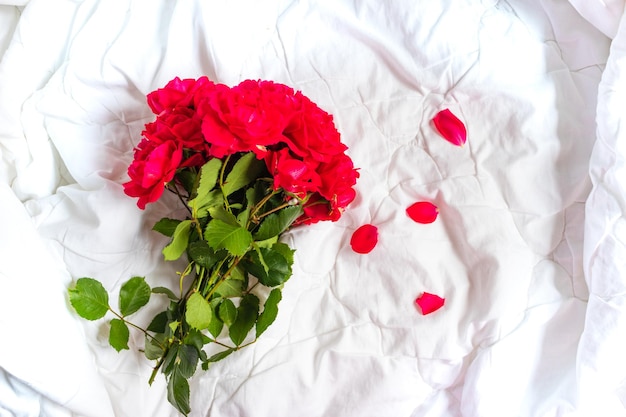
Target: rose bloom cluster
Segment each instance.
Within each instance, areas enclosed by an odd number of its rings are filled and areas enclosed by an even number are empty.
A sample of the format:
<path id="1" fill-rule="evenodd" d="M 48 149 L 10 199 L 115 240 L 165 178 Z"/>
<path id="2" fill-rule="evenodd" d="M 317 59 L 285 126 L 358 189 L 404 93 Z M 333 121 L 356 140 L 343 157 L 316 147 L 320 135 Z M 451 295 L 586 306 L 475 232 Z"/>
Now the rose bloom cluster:
<path id="1" fill-rule="evenodd" d="M 273 188 L 302 200 L 304 213 L 297 223 L 313 223 L 324 220 L 337 220 L 346 206 L 355 198 L 354 186 L 359 175 L 346 153 L 347 147 L 342 143 L 332 117 L 301 93 L 285 85 L 268 81 L 247 80 L 233 87 L 215 83 L 205 77 L 197 79 L 173 79 L 163 88 L 147 95 L 148 105 L 157 116 L 154 122 L 146 124 L 142 140 L 135 149 L 134 158 L 128 170 L 130 181 L 124 184 L 124 190 L 127 195 L 138 198 L 138 206 L 143 210 L 147 204 L 159 199 L 166 185 L 174 179 L 176 173 L 187 168 L 197 169 L 212 158 L 222 158 L 238 153 L 253 152 L 259 160 L 263 159 L 273 181 Z"/>

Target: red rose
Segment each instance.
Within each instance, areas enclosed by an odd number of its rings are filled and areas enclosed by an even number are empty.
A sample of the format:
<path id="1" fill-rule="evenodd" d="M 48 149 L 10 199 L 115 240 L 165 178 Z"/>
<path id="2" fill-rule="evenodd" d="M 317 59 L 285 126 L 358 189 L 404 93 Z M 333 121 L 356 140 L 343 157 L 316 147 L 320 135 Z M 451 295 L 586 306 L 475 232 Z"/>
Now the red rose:
<path id="1" fill-rule="evenodd" d="M 338 207 L 344 208 L 353 200 L 354 194 L 352 188 L 355 184 L 359 174 L 354 168 L 352 160 L 345 154 L 335 155 L 330 161 L 319 164 L 318 170 L 321 180 L 320 194 L 328 200 L 336 203 Z"/>
<path id="2" fill-rule="evenodd" d="M 265 158 L 266 165 L 270 173 L 274 178 L 274 189 L 281 188 L 286 191 L 297 195 L 301 198 L 305 197 L 307 193 L 316 192 L 320 186 L 320 178 L 316 171 L 314 166 L 308 165 L 306 162 L 294 157 L 286 147 L 278 151 L 271 151 Z"/>
<path id="3" fill-rule="evenodd" d="M 210 90 L 214 87 L 214 83 L 205 76 L 196 79 L 186 79 L 182 80 L 177 77 L 172 80 L 163 88 L 152 92 L 147 95 L 147 101 L 149 106 L 155 114 L 159 115 L 165 110 L 169 110 L 178 107 L 195 107 L 197 100 L 196 96 L 199 91 L 206 90 Z M 200 97 L 206 93 L 199 93 Z"/>
<path id="4" fill-rule="evenodd" d="M 217 85 L 216 91 L 204 100 L 199 106 L 198 111 L 203 120 L 203 132 L 207 141 L 217 148 L 211 151 L 212 156 L 220 157 L 237 152 L 254 152 L 260 158 L 265 156 L 267 146 L 276 144 L 283 139 L 283 131 L 290 119 L 296 104 L 293 89 L 286 86 L 268 81 L 257 81 L 247 80 L 232 88 Z"/>
<path id="5" fill-rule="evenodd" d="M 304 213 L 295 223 L 298 224 L 312 224 L 321 221 L 337 221 L 340 217 L 342 213 L 342 209 L 334 208 L 332 207 L 330 202 L 317 193 L 313 193 L 309 198 L 303 207 Z"/>
<path id="6" fill-rule="evenodd" d="M 135 150 L 134 160 L 128 168 L 129 182 L 123 184 L 125 193 L 130 196 L 139 198 L 137 204 L 139 208 L 145 209 L 146 204 L 157 201 L 163 193 L 165 185 L 173 179 L 177 169 L 182 161 L 182 148 L 173 141 L 169 141 L 159 144 L 152 142 L 147 139 L 143 139 Z"/>
<path id="7" fill-rule="evenodd" d="M 200 118 L 196 116 L 196 112 L 190 108 L 180 107 L 169 111 L 165 111 L 157 117 L 154 122 L 146 124 L 145 129 L 143 133 L 146 138 L 156 143 L 163 143 L 169 141 L 175 141 L 184 147 L 198 151 L 207 150 L 208 146 L 202 134 Z"/>
<path id="8" fill-rule="evenodd" d="M 304 158 L 312 158 L 321 162 L 328 162 L 335 155 L 343 153 L 347 148 L 340 140 L 340 135 L 335 126 L 331 115 L 327 113 L 305 96 L 298 92 L 296 96 L 299 101 L 300 105 L 299 111 L 293 116 L 284 132 L 285 140 L 294 153 Z"/>
<path id="9" fill-rule="evenodd" d="M 209 152 L 211 156 L 219 158 L 239 152 L 244 152 L 251 151 L 250 146 L 236 136 L 222 118 L 219 110 L 224 102 L 229 101 L 230 92 L 230 88 L 221 84 L 217 84 L 212 92 L 206 95 L 198 101 L 197 114 L 202 119 L 202 124 L 201 128 L 204 139 L 210 146 Z"/>
<path id="10" fill-rule="evenodd" d="M 221 109 L 221 117 L 229 127 L 232 132 L 247 143 L 265 146 L 277 143 L 282 137 L 282 133 L 291 117 L 294 103 L 294 90 L 282 84 L 277 84 L 270 81 L 258 81 L 246 80 L 231 89 L 229 99 Z"/>

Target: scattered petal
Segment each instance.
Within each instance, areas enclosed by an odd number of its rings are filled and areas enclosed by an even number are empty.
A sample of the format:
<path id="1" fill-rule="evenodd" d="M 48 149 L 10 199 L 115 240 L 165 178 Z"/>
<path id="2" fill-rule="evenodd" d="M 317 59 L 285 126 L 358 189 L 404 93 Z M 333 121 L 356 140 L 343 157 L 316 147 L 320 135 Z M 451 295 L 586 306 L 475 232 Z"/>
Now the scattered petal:
<path id="1" fill-rule="evenodd" d="M 370 224 L 365 224 L 354 231 L 350 241 L 350 244 L 353 250 L 357 253 L 364 254 L 368 253 L 373 250 L 376 245 L 378 241 L 378 231 L 377 227 Z"/>
<path id="2" fill-rule="evenodd" d="M 437 217 L 439 212 L 438 207 L 431 203 L 426 201 L 422 201 L 413 204 L 406 209 L 407 215 L 413 220 L 418 223 L 426 224 L 431 223 L 435 221 Z"/>
<path id="3" fill-rule="evenodd" d="M 467 135 L 464 123 L 453 114 L 449 109 L 441 110 L 433 119 L 433 122 L 436 128 L 444 139 L 457 146 L 462 146 L 465 144 Z"/>
<path id="4" fill-rule="evenodd" d="M 437 295 L 425 292 L 414 301 L 418 304 L 422 311 L 422 314 L 425 315 L 429 314 L 437 310 L 443 306 L 445 302 L 445 299 L 440 297 Z"/>

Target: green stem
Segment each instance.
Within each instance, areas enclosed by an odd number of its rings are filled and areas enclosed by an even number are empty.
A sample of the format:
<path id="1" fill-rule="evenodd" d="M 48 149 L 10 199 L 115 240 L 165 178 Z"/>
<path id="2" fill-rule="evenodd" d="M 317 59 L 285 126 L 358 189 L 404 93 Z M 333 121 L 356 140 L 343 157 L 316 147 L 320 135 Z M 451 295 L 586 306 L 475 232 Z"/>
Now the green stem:
<path id="1" fill-rule="evenodd" d="M 238 346 L 234 349 L 238 350 L 242 349 L 253 344 L 257 342 L 258 339 L 256 337 L 255 339 L 243 345 L 239 346 Z"/>
<path id="2" fill-rule="evenodd" d="M 149 382 L 149 385 L 152 385 L 161 366 L 162 366 L 163 362 L 169 351 L 169 349 L 165 350 L 164 348 L 164 352 L 162 356 L 158 359 L 156 364 L 154 367 L 148 382 Z"/>
<path id="3" fill-rule="evenodd" d="M 236 349 L 232 347 L 220 342 L 219 341 L 215 339 L 207 338 L 209 341 L 216 344 L 229 349 Z"/>
<path id="4" fill-rule="evenodd" d="M 244 256 L 239 256 L 241 257 L 236 257 L 234 258 L 232 263 L 226 272 L 223 274 L 221 276 L 211 287 L 210 291 L 209 292 L 205 297 L 205 299 L 209 300 L 211 296 L 219 286 L 219 285 L 227 279 L 243 257 Z M 220 266 L 223 265 L 223 261 Z M 219 268 L 216 270 L 219 271 Z"/>
<path id="5" fill-rule="evenodd" d="M 255 205 L 251 211 L 248 222 L 246 226 L 247 227 L 249 227 L 250 221 L 253 219 L 258 220 L 255 215 L 270 199 L 278 193 L 278 191 L 274 190 L 272 192 L 267 195 L 260 201 Z"/>
<path id="6" fill-rule="evenodd" d="M 176 186 L 174 185 L 173 187 L 168 184 L 166 187 L 170 192 L 172 192 L 177 195 L 178 199 L 182 202 L 187 211 L 192 215 L 192 211 L 185 200 L 184 196 L 182 196 L 180 192 Z"/>
<path id="7" fill-rule="evenodd" d="M 209 300 L 209 297 L 212 293 L 211 289 L 214 287 L 215 283 L 216 280 L 219 275 L 219 272 L 224 264 L 224 262 L 227 260 L 223 258 L 215 268 L 212 273 L 207 282 L 207 286 L 210 290 L 209 294 L 205 295 L 205 299 Z"/>
<path id="8" fill-rule="evenodd" d="M 189 275 L 192 269 L 194 263 L 190 261 L 185 269 L 180 275 L 179 284 L 179 288 L 182 299 L 183 291 L 183 282 L 185 277 Z"/>
<path id="9" fill-rule="evenodd" d="M 228 199 L 224 192 L 224 178 L 226 167 L 227 166 L 230 159 L 231 155 L 227 155 L 224 161 L 220 170 L 219 183 L 220 188 L 222 192 L 224 198 L 223 198 L 225 206 L 226 209 L 230 212 L 232 211 L 228 202 Z"/>
<path id="10" fill-rule="evenodd" d="M 258 220 L 259 220 L 265 217 L 282 209 L 288 207 L 292 205 L 289 201 L 279 206 L 274 208 L 260 215 L 255 219 Z"/>

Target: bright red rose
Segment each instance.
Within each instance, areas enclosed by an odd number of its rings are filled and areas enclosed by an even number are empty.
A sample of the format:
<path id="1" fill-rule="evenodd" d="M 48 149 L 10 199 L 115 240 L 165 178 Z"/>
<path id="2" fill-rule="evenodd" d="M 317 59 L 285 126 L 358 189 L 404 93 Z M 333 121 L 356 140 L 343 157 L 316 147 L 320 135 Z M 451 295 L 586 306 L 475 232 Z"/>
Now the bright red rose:
<path id="1" fill-rule="evenodd" d="M 163 193 L 166 184 L 172 180 L 182 160 L 182 147 L 173 141 L 170 141 L 159 144 L 143 139 L 135 150 L 135 157 L 128 169 L 128 174 L 130 178 L 129 182 L 123 184 L 125 193 L 130 196 L 139 198 L 137 204 L 139 208 L 145 209 L 146 204 L 157 201 Z"/>
<path id="2" fill-rule="evenodd" d="M 282 84 L 277 84 L 270 81 L 260 81 L 246 80 L 231 89 L 229 99 L 221 109 L 221 117 L 229 127 L 231 131 L 245 142 L 265 146 L 277 143 L 282 137 L 282 133 L 291 117 L 294 110 L 294 90 Z"/>
<path id="3" fill-rule="evenodd" d="M 293 90 L 286 86 L 267 81 L 257 81 L 247 80 L 232 88 L 216 85 L 216 91 L 205 99 L 199 106 L 198 111 L 203 120 L 203 131 L 208 142 L 217 149 L 211 151 L 212 156 L 220 157 L 238 152 L 254 152 L 260 158 L 265 156 L 267 146 L 277 144 L 283 137 L 282 132 L 289 121 L 295 105 Z"/>
<path id="4" fill-rule="evenodd" d="M 334 221 L 338 220 L 341 215 L 341 212 L 331 208 L 329 202 L 317 193 L 313 193 L 303 206 L 303 214 L 296 222 L 296 224 L 313 224 L 322 221 L 330 220 Z"/>
<path id="5" fill-rule="evenodd" d="M 170 111 L 165 111 L 157 117 L 154 122 L 146 124 L 145 129 L 143 133 L 146 138 L 156 143 L 163 143 L 169 141 L 175 141 L 184 147 L 198 151 L 208 150 L 208 144 L 204 139 L 201 128 L 201 122 L 200 118 L 196 116 L 196 112 L 189 108 L 185 107 L 180 107 Z"/>
<path id="6" fill-rule="evenodd" d="M 162 194 L 165 184 L 173 179 L 177 169 L 202 166 L 209 158 L 220 158 L 239 153 L 252 152 L 260 159 L 264 159 L 269 172 L 273 178 L 275 191 L 280 189 L 305 201 L 301 222 L 311 223 L 323 220 L 337 220 L 346 206 L 354 200 L 356 193 L 353 188 L 359 175 L 346 153 L 347 148 L 341 141 L 332 117 L 300 92 L 295 92 L 291 87 L 270 81 L 246 80 L 234 87 L 214 83 L 205 76 L 196 80 L 175 78 L 164 87 L 148 94 L 148 103 L 157 116 L 155 121 L 147 124 L 143 133 L 146 139 L 137 148 L 134 161 L 129 169 L 130 181 L 124 185 L 127 194 L 140 197 L 139 206 L 143 208 L 147 202 L 155 201 Z"/>
<path id="7" fill-rule="evenodd" d="M 344 207 L 351 202 L 354 197 L 351 193 L 345 193 L 354 186 L 359 175 L 354 168 L 352 160 L 345 154 L 340 154 L 335 156 L 327 162 L 320 164 L 318 169 L 321 179 L 320 194 L 330 201 L 336 201 L 338 196 L 341 195 L 341 203 L 340 207 Z M 347 196 L 352 195 L 351 199 Z"/>
<path id="8" fill-rule="evenodd" d="M 251 146 L 243 141 L 232 132 L 221 116 L 221 109 L 222 103 L 228 101 L 230 96 L 230 88 L 221 84 L 217 84 L 212 92 L 198 102 L 197 114 L 201 118 L 202 122 L 201 128 L 205 140 L 210 146 L 209 152 L 211 156 L 219 158 L 239 152 L 245 152 L 258 150 L 258 148 L 251 149 Z"/>
<path id="9" fill-rule="evenodd" d="M 328 162 L 336 155 L 343 153 L 348 148 L 340 140 L 340 135 L 334 124 L 332 116 L 321 109 L 307 97 L 298 92 L 296 96 L 300 104 L 299 112 L 295 113 L 289 124 L 284 131 L 285 141 L 294 153 L 304 158 L 312 158 L 321 162 Z"/>
<path id="10" fill-rule="evenodd" d="M 152 92 L 147 95 L 147 101 L 149 106 L 155 114 L 159 115 L 165 110 L 170 110 L 176 107 L 194 107 L 197 100 L 196 94 L 201 90 L 212 89 L 215 84 L 205 76 L 196 79 L 186 79 L 182 80 L 177 77 L 170 81 L 165 87 Z M 199 94 L 204 95 L 205 93 Z"/>
<path id="11" fill-rule="evenodd" d="M 290 193 L 296 194 L 301 198 L 305 197 L 307 193 L 314 192 L 318 190 L 321 184 L 320 178 L 315 170 L 315 166 L 311 166 L 300 159 L 294 157 L 286 147 L 278 151 L 270 151 L 265 158 L 266 165 L 270 173 L 274 178 L 274 189 L 282 189 Z"/>

